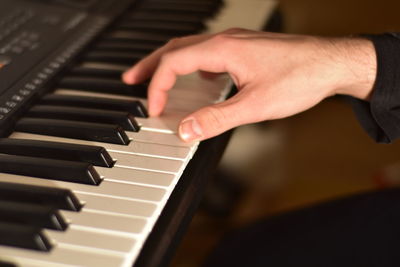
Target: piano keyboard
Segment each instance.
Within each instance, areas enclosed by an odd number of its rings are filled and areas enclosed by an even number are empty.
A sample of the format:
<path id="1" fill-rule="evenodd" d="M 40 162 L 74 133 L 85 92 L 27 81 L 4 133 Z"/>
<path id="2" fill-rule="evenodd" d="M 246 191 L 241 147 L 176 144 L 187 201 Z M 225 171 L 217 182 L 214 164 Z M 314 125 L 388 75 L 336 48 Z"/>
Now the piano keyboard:
<path id="1" fill-rule="evenodd" d="M 212 80 L 204 79 L 197 73 L 180 78 L 171 93 L 164 115 L 157 118 L 148 118 L 146 108 L 146 85 L 126 86 L 119 79 L 123 71 L 172 37 L 204 31 L 206 18 L 208 32 L 219 31 L 221 27 L 239 26 L 256 29 L 261 27 L 275 5 L 274 1 L 255 0 L 249 1 L 231 0 L 226 2 L 218 17 L 210 20 L 222 3 L 217 0 L 148 0 L 134 2 L 132 8 L 128 10 L 91 42 L 79 56 L 66 56 L 44 68 L 43 81 L 36 79 L 7 102 L 9 109 L 0 107 L 0 116 L 6 116 L 24 95 L 38 95 L 29 102 L 29 110 L 23 110 L 14 117 L 15 124 L 7 136 L 0 137 L 0 266 L 130 266 L 134 264 L 185 169 L 199 146 L 199 142 L 183 143 L 177 135 L 177 127 L 180 120 L 189 113 L 201 107 L 224 100 L 230 91 L 231 83 L 227 76 L 222 75 Z M 20 55 L 19 50 L 0 52 L 0 72 L 5 71 L 15 55 Z M 88 9 L 100 1 L 95 0 L 77 1 L 64 1 L 68 8 Z M 237 14 L 228 10 L 248 10 L 254 14 L 243 23 L 237 22 Z M 49 17 L 47 23 L 56 23 L 56 17 Z M 86 11 L 75 19 L 88 15 Z M 0 45 L 3 36 L 0 31 Z"/>

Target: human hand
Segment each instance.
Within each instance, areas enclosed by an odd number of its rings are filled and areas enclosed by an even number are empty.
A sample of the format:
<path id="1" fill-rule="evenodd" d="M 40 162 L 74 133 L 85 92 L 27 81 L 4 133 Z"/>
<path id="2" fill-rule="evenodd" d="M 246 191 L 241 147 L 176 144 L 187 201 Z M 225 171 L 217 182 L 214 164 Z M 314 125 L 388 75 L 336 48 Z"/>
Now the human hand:
<path id="1" fill-rule="evenodd" d="M 149 112 L 151 116 L 160 115 L 166 103 L 168 91 L 172 88 L 178 75 L 185 75 L 199 70 L 214 73 L 228 73 L 239 90 L 237 94 L 224 102 L 202 108 L 183 119 L 179 127 L 179 134 L 184 141 L 201 140 L 215 136 L 238 125 L 287 117 L 311 108 L 325 98 L 337 94 L 345 94 L 367 100 L 372 89 L 376 73 L 376 57 L 372 42 L 359 38 L 328 38 L 260 32 L 238 29 L 231 29 L 221 33 L 210 35 L 198 35 L 174 39 L 141 61 L 123 74 L 124 82 L 130 84 L 139 83 L 153 76 L 148 89 Z"/>

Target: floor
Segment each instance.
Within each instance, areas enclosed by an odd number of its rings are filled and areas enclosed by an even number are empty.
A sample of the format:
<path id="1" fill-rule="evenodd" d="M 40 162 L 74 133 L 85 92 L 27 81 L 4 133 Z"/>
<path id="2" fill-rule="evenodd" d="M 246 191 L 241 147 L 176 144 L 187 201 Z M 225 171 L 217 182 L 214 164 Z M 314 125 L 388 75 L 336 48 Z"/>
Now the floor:
<path id="1" fill-rule="evenodd" d="M 266 216 L 340 196 L 387 186 L 400 184 L 400 141 L 389 145 L 375 144 L 361 128 L 353 115 L 350 105 L 343 98 L 335 97 L 326 100 L 311 110 L 287 119 L 262 123 L 237 129 L 224 157 L 220 168 L 226 172 L 233 173 L 235 184 L 240 184 L 242 189 L 235 196 L 232 208 L 228 214 L 214 213 L 203 206 L 198 211 L 171 265 L 175 267 L 197 267 L 222 235 L 227 231 Z M 377 2 L 373 0 L 281 0 L 281 6 L 284 16 L 284 28 L 286 32 L 328 35 L 345 35 L 353 33 L 379 32 L 400 30 L 400 20 L 397 13 L 400 8 L 399 2 L 389 0 Z M 214 192 L 214 200 L 218 205 L 218 197 L 222 198 L 220 202 L 224 203 L 224 199 Z"/>

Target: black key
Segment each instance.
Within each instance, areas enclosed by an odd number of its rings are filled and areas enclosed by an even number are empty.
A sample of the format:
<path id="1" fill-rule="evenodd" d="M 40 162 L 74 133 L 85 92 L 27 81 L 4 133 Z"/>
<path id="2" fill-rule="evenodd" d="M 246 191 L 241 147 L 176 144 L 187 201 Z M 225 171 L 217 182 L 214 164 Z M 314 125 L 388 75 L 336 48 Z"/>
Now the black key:
<path id="1" fill-rule="evenodd" d="M 44 118 L 66 120 L 76 121 L 91 122 L 109 124 L 113 124 L 120 125 L 124 130 L 137 132 L 140 128 L 133 116 L 133 115 L 127 112 L 117 111 L 111 111 L 102 109 L 98 109 L 75 107 L 61 106 L 41 105 L 37 105 L 32 107 L 25 116 L 31 117 Z"/>
<path id="2" fill-rule="evenodd" d="M 137 19 L 135 20 L 128 20 L 118 24 L 117 29 L 134 30 L 142 30 L 169 34 L 178 36 L 187 35 L 193 34 L 200 31 L 200 30 L 204 29 L 204 25 L 201 23 L 188 23 L 176 22 L 157 20 L 145 20 Z"/>
<path id="3" fill-rule="evenodd" d="M 213 7 L 208 6 L 204 6 L 192 4 L 191 3 L 187 4 L 181 3 L 183 4 L 177 4 L 165 3 L 161 1 L 157 2 L 143 2 L 140 6 L 140 10 L 158 12 L 168 12 L 188 14 L 195 15 L 203 17 L 205 17 L 213 15 L 214 11 Z"/>
<path id="4" fill-rule="evenodd" d="M 88 53 L 84 56 L 84 60 L 89 61 L 101 62 L 114 63 L 121 64 L 132 65 L 139 61 L 141 59 L 146 56 L 146 54 L 139 52 L 125 52 L 117 51 L 119 52 L 111 51 L 93 51 Z"/>
<path id="5" fill-rule="evenodd" d="M 60 105 L 82 107 L 94 108 L 107 110 L 124 111 L 128 112 L 132 114 L 136 117 L 147 118 L 148 114 L 147 110 L 141 102 L 136 100 L 127 100 L 108 98 L 100 97 L 82 96 L 54 94 L 48 94 L 41 98 L 40 104 L 51 105 Z"/>
<path id="6" fill-rule="evenodd" d="M 20 139 L 4 138 L 0 138 L 0 153 L 25 156 L 73 161 L 79 161 L 93 164 L 94 165 L 104 167 L 111 167 L 114 165 L 114 161 L 105 148 L 98 146 L 93 146 L 56 142 L 33 140 Z"/>
<path id="7" fill-rule="evenodd" d="M 38 186 L 23 184 L 14 183 L 0 182 L 0 201 L 4 200 L 23 203 L 27 203 L 41 205 L 45 205 L 60 209 L 72 211 L 80 211 L 82 207 L 81 203 L 72 191 L 65 189 L 50 187 L 42 186 Z"/>
<path id="8" fill-rule="evenodd" d="M 85 91 L 97 92 L 130 96 L 145 98 L 147 97 L 147 84 L 128 85 L 119 80 L 105 79 L 82 77 L 66 77 L 61 80 L 59 84 L 59 88 L 80 90 Z"/>
<path id="9" fill-rule="evenodd" d="M 57 210 L 50 206 L 43 206 L 31 204 L 14 202 L 8 201 L 0 201 L 0 222 L 13 223 L 22 224 L 55 230 L 62 231 L 66 230 L 68 226 L 67 222 L 65 220 Z"/>
<path id="10" fill-rule="evenodd" d="M 23 118 L 18 121 L 15 127 L 16 131 L 19 131 L 37 134 L 55 136 L 100 142 L 117 144 L 128 145 L 130 141 L 123 129 L 118 125 L 94 123 L 60 120 L 36 118 Z"/>
<path id="11" fill-rule="evenodd" d="M 148 54 L 160 47 L 158 46 L 160 45 L 155 45 L 150 43 L 132 42 L 123 42 L 115 40 L 110 40 L 106 41 L 101 41 L 94 45 L 94 48 L 98 50 L 111 51 L 116 51 L 137 52 L 142 52 Z"/>
<path id="12" fill-rule="evenodd" d="M 190 4 L 196 6 L 207 6 L 214 9 L 218 8 L 222 3 L 223 5 L 223 0 L 146 0 L 146 2 L 151 3 L 159 3 L 160 1 L 164 3 L 174 4 L 178 5 L 183 4 Z"/>
<path id="13" fill-rule="evenodd" d="M 127 18 L 136 19 L 158 20 L 162 20 L 174 22 L 179 22 L 186 23 L 184 22 L 198 23 L 203 21 L 203 17 L 198 15 L 191 14 L 162 11 L 158 11 L 152 10 L 153 11 L 145 10 L 136 10 L 127 16 L 129 17 Z"/>
<path id="14" fill-rule="evenodd" d="M 104 77 L 114 79 L 121 79 L 123 72 L 122 70 L 104 69 L 88 67 L 77 66 L 79 67 L 75 67 L 70 70 L 69 74 L 76 76 L 97 77 L 101 78 Z"/>
<path id="15" fill-rule="evenodd" d="M 158 44 L 156 45 L 161 45 L 165 43 L 169 40 L 176 36 L 172 35 L 164 34 L 161 34 L 137 30 L 135 31 L 124 31 L 120 30 L 122 31 L 117 31 L 113 32 L 108 35 L 106 35 L 106 38 L 111 38 L 115 40 L 122 40 L 140 42 Z"/>
<path id="16" fill-rule="evenodd" d="M 159 2 L 177 5 L 184 4 L 189 4 L 197 6 L 212 6 L 212 7 L 216 6 L 219 1 L 213 0 L 146 0 L 147 3 L 159 3 Z"/>
<path id="17" fill-rule="evenodd" d="M 102 180 L 100 176 L 91 164 L 82 162 L 65 161 L 61 160 L 37 158 L 33 157 L 20 156 L 4 154 L 0 154 L 0 172 L 18 175 L 28 176 L 47 179 L 64 181 L 92 185 L 99 185 Z"/>
<path id="18" fill-rule="evenodd" d="M 0 266 L 3 267 L 17 267 L 16 265 L 10 262 L 7 262 L 0 259 Z"/>
<path id="19" fill-rule="evenodd" d="M 31 226 L 16 224 L 4 223 L 0 222 L 0 245 L 10 246 L 41 251 L 49 251 L 53 248 L 49 240 L 43 233 L 39 228 Z"/>

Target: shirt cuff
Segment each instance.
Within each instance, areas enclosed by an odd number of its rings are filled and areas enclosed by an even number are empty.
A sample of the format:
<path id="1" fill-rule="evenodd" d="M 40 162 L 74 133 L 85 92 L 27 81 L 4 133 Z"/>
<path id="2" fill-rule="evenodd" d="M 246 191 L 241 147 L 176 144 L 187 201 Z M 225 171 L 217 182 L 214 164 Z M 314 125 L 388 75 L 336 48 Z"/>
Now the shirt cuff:
<path id="1" fill-rule="evenodd" d="M 360 99 L 351 98 L 352 105 L 356 115 L 361 125 L 374 140 L 380 143 L 389 143 L 400 137 L 400 34 L 396 33 L 388 33 L 381 35 L 369 35 L 365 36 L 373 42 L 376 51 L 377 59 L 377 75 L 371 97 L 370 102 L 359 100 Z"/>

